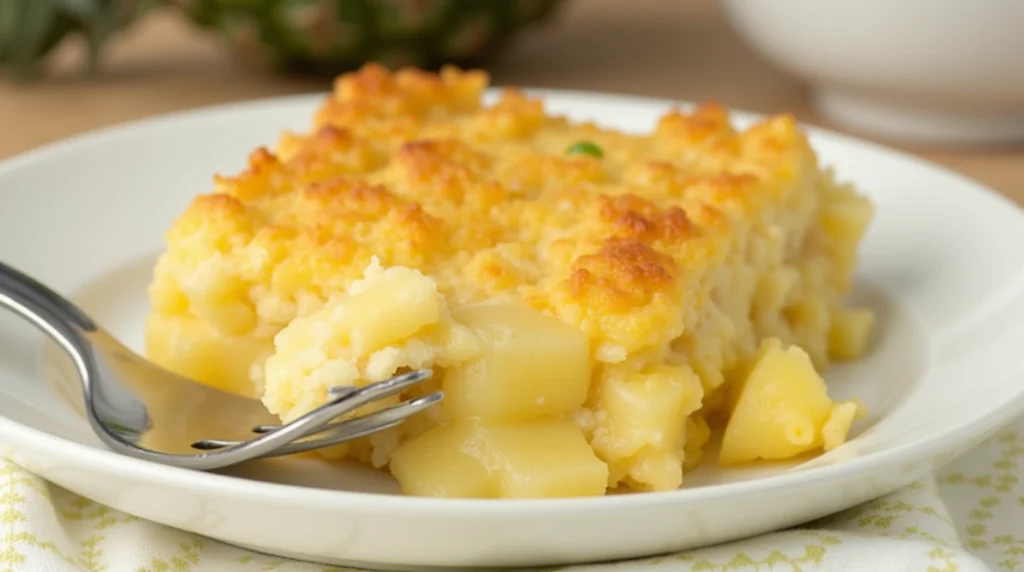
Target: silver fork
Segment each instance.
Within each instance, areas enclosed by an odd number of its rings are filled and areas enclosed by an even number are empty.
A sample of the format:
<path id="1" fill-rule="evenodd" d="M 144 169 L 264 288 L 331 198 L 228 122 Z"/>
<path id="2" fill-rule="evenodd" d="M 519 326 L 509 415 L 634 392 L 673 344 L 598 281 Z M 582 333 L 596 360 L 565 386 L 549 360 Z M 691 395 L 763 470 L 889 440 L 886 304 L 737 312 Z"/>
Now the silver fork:
<path id="1" fill-rule="evenodd" d="M 443 399 L 440 392 L 429 393 L 366 415 L 335 421 L 367 404 L 395 395 L 433 376 L 429 369 L 416 370 L 360 388 L 346 387 L 331 388 L 326 404 L 285 425 L 279 425 L 258 400 L 222 391 L 162 369 L 121 344 L 70 301 L 21 272 L 0 262 L 0 308 L 7 308 L 37 326 L 70 356 L 75 374 L 81 385 L 84 409 L 93 430 L 106 445 L 119 453 L 168 465 L 201 470 L 217 469 L 252 459 L 298 453 L 337 444 L 394 427 Z"/>

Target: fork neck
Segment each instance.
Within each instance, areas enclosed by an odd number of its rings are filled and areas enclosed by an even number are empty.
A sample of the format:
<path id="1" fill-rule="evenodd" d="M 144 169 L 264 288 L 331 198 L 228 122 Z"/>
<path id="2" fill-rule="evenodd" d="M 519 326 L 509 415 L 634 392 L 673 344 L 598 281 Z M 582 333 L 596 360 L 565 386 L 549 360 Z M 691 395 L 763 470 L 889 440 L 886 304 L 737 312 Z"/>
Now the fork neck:
<path id="1" fill-rule="evenodd" d="M 97 326 L 81 309 L 65 298 L 27 275 L 0 261 L 0 308 L 5 308 L 22 317 L 34 325 L 55 341 L 78 362 L 86 352 L 88 345 L 86 337 L 98 330 Z M 86 364 L 76 363 L 80 368 Z"/>

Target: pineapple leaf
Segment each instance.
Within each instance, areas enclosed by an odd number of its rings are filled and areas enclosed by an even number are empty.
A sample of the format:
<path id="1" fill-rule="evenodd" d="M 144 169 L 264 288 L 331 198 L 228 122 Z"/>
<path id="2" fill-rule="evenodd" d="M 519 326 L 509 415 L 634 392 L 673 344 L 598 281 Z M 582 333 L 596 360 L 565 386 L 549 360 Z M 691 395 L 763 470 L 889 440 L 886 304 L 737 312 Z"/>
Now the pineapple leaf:
<path id="1" fill-rule="evenodd" d="M 21 18 L 21 12 L 25 3 L 17 0 L 0 0 L 0 68 L 9 63 L 13 35 Z"/>
<path id="2" fill-rule="evenodd" d="M 87 68 L 90 73 L 95 72 L 98 68 L 101 49 L 104 43 L 118 28 L 118 21 L 122 15 L 115 10 L 106 10 L 93 14 L 85 28 L 87 52 Z"/>
<path id="3" fill-rule="evenodd" d="M 74 35 L 81 36 L 86 43 L 87 71 L 95 71 L 98 67 L 101 49 L 111 37 L 133 23 L 150 8 L 162 0 L 0 0 L 0 70 L 7 67 L 15 79 L 23 79 L 38 71 L 44 58 L 66 38 Z"/>
<path id="4" fill-rule="evenodd" d="M 56 0 L 60 5 L 62 11 L 80 20 L 84 20 L 93 16 L 96 12 L 98 8 L 96 1 L 82 0 Z"/>
<path id="5" fill-rule="evenodd" d="M 30 71 L 37 60 L 46 42 L 47 33 L 57 16 L 56 6 L 49 0 L 6 0 L 20 5 L 21 9 L 15 22 L 20 22 L 20 26 L 12 26 L 9 44 L 10 63 L 16 77 L 22 77 Z"/>
<path id="6" fill-rule="evenodd" d="M 89 37 L 90 51 L 89 58 L 90 68 L 95 69 L 99 64 L 100 49 L 111 37 L 129 27 L 141 19 L 153 9 L 161 4 L 161 0 L 120 0 L 115 3 L 116 10 L 105 11 L 100 14 L 101 18 L 97 27 Z"/>
<path id="7" fill-rule="evenodd" d="M 10 0 L 0 0 L 0 66 L 3 66 L 9 57 L 10 47 L 10 38 L 16 24 L 19 20 L 18 10 L 19 6 L 17 2 Z"/>

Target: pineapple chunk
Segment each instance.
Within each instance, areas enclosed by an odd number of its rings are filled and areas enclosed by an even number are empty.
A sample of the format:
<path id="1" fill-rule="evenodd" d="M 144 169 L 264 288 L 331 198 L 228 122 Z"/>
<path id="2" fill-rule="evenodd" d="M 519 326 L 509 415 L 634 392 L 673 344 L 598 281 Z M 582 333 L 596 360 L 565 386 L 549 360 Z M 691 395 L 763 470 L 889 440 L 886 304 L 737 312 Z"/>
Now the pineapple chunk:
<path id="1" fill-rule="evenodd" d="M 490 498 L 495 496 L 495 483 L 486 467 L 481 454 L 482 442 L 479 429 L 476 425 L 457 423 L 436 427 L 407 442 L 392 454 L 390 462 L 390 471 L 400 485 L 403 492 L 408 495 L 454 498 Z"/>
<path id="2" fill-rule="evenodd" d="M 854 308 L 850 309 L 841 308 L 833 314 L 828 337 L 829 351 L 830 357 L 839 360 L 852 360 L 861 357 L 867 347 L 871 332 L 874 326 L 875 316 L 871 310 Z"/>
<path id="3" fill-rule="evenodd" d="M 589 340 L 584 332 L 528 307 L 513 305 L 484 305 L 461 309 L 453 315 L 454 319 L 472 330 L 482 341 L 486 349 L 481 357 L 452 368 L 444 377 L 445 411 L 456 419 L 521 420 L 570 412 L 582 406 L 587 396 L 590 380 Z"/>
<path id="4" fill-rule="evenodd" d="M 809 355 L 797 346 L 783 348 L 779 340 L 772 338 L 763 343 L 756 362 L 742 386 L 724 433 L 719 460 L 723 464 L 736 464 L 760 459 L 771 460 L 787 459 L 825 446 L 825 426 L 829 427 L 829 449 L 844 443 L 857 406 L 851 403 L 838 408 L 828 396 L 825 382 L 815 370 Z M 840 420 L 829 422 L 833 415 L 845 420 L 845 427 Z"/>
<path id="5" fill-rule="evenodd" d="M 460 421 L 435 428 L 405 443 L 392 456 L 391 471 L 405 494 L 444 497 L 545 498 L 604 495 L 607 485 L 608 467 L 594 455 L 578 426 L 566 419 L 545 419 L 504 424 L 478 421 Z"/>
<path id="6" fill-rule="evenodd" d="M 599 496 L 604 494 L 608 483 L 608 468 L 593 452 L 578 426 L 571 421 L 562 418 L 503 425 L 482 425 L 482 432 L 490 461 L 495 468 L 499 496 L 503 498 L 557 498 L 583 496 Z"/>
<path id="7" fill-rule="evenodd" d="M 853 421 L 860 417 L 864 410 L 857 403 L 849 402 L 836 403 L 832 406 L 829 417 L 822 429 L 823 441 L 823 447 L 826 451 L 831 450 L 841 445 L 845 442 Z"/>
<path id="8" fill-rule="evenodd" d="M 360 385 L 385 379 L 393 375 L 402 368 L 416 368 L 447 364 L 478 355 L 476 339 L 466 328 L 456 325 L 448 315 L 445 302 L 432 279 L 411 268 L 396 266 L 385 269 L 376 260 L 366 269 L 364 279 L 353 283 L 348 290 L 333 297 L 320 309 L 294 320 L 274 337 L 275 352 L 266 360 L 263 402 L 269 411 L 288 422 L 325 403 L 328 389 L 333 386 Z"/>
<path id="9" fill-rule="evenodd" d="M 688 415 L 700 407 L 703 390 L 700 379 L 689 367 L 662 366 L 651 372 L 627 372 L 609 368 L 602 374 L 598 387 L 599 401 L 604 412 L 591 443 L 597 453 L 612 465 L 612 474 L 628 477 L 640 489 L 668 490 L 678 488 L 682 482 L 686 420 Z"/>
<path id="10" fill-rule="evenodd" d="M 615 459 L 631 455 L 645 447 L 654 447 L 660 449 L 675 449 L 682 446 L 682 433 L 686 417 L 700 406 L 702 387 L 699 378 L 687 367 L 665 367 L 653 372 L 603 376 L 600 386 L 601 402 L 606 413 L 610 432 L 617 436 L 613 448 L 606 449 Z"/>
<path id="11" fill-rule="evenodd" d="M 187 314 L 169 316 L 153 312 L 147 320 L 145 328 L 146 355 L 155 363 L 171 371 L 226 391 L 250 397 L 258 397 L 261 390 L 253 384 L 250 368 L 261 363 L 273 350 L 273 340 L 250 337 L 224 337 L 211 326 L 195 317 Z"/>
<path id="12" fill-rule="evenodd" d="M 841 240 L 851 248 L 856 246 L 864 234 L 874 214 L 874 205 L 865 197 L 854 195 L 846 195 L 841 197 L 835 197 L 823 207 L 820 216 L 820 223 L 823 230 L 829 235 Z"/>
<path id="13" fill-rule="evenodd" d="M 423 327 L 437 323 L 442 317 L 443 300 L 438 293 L 434 282 L 414 269 L 395 266 L 378 273 L 368 272 L 370 278 L 354 283 L 347 293 L 328 302 L 336 326 L 342 326 L 333 333 L 351 347 L 351 354 L 365 355 L 413 335 Z"/>
<path id="14" fill-rule="evenodd" d="M 804 300 L 784 310 L 784 316 L 789 323 L 796 337 L 793 341 L 800 346 L 802 350 L 809 354 L 815 367 L 820 368 L 828 368 L 828 340 L 821 334 L 828 331 L 831 316 L 827 302 L 821 298 L 816 297 Z"/>
<path id="15" fill-rule="evenodd" d="M 192 313 L 210 325 L 219 333 L 225 336 L 241 336 L 249 332 L 257 323 L 255 310 L 247 295 L 248 285 L 239 278 L 221 270 L 217 264 L 210 264 L 205 272 L 200 272 L 189 281 L 181 284 L 182 292 L 188 299 L 188 306 Z"/>

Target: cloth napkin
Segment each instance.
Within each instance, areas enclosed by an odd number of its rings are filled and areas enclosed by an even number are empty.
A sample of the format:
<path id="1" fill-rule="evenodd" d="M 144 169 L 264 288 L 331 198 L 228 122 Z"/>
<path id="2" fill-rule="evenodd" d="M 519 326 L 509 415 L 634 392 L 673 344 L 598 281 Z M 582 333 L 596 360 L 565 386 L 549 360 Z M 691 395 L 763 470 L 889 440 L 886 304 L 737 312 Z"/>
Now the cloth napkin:
<path id="1" fill-rule="evenodd" d="M 935 475 L 887 496 L 799 528 L 724 545 L 667 556 L 616 563 L 556 568 L 563 572 L 755 571 L 979 572 L 1024 571 L 1024 487 L 1019 478 L 1024 472 L 1024 418 Z M 354 570 L 285 560 L 249 552 L 129 516 L 56 487 L 8 461 L 0 460 L 0 572 L 318 572 Z"/>

